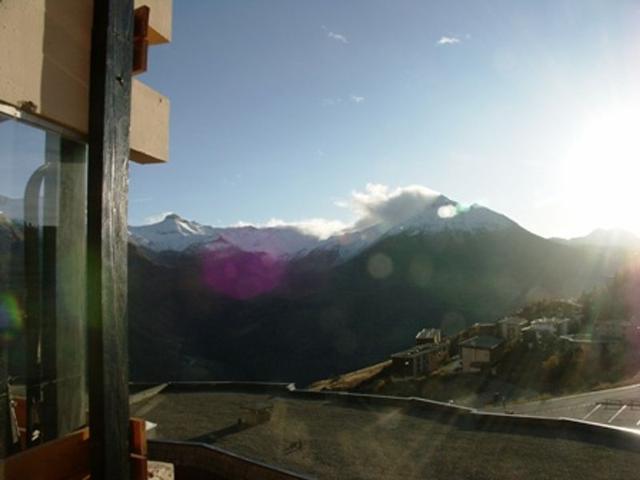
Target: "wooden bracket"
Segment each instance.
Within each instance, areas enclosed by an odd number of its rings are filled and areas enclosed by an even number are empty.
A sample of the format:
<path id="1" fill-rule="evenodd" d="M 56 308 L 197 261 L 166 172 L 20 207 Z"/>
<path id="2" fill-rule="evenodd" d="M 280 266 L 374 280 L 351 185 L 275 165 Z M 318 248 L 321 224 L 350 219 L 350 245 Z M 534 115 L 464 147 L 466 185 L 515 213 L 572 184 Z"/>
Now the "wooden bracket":
<path id="1" fill-rule="evenodd" d="M 148 51 L 149 39 L 148 41 L 150 8 L 147 6 L 142 6 L 135 9 L 134 14 L 134 28 L 133 51 L 133 75 L 137 75 L 147 71 L 148 59 Z"/>

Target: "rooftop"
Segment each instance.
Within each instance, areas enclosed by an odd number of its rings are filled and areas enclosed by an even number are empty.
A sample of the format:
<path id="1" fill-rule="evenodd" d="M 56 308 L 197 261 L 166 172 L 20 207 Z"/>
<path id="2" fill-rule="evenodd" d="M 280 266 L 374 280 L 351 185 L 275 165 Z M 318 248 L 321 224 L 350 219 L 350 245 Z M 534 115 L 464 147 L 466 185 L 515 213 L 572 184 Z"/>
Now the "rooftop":
<path id="1" fill-rule="evenodd" d="M 442 348 L 442 344 L 424 344 L 412 347 L 406 350 L 395 353 L 390 356 L 393 358 L 404 358 L 417 356 L 433 350 L 438 350 Z"/>
<path id="2" fill-rule="evenodd" d="M 440 330 L 435 328 L 424 328 L 416 335 L 416 339 L 424 339 L 433 338 L 439 335 L 440 334 Z"/>
<path id="3" fill-rule="evenodd" d="M 545 324 L 556 324 L 567 323 L 571 322 L 571 319 L 567 318 L 549 317 L 541 317 L 543 318 L 539 318 L 532 321 L 532 325 Z"/>
<path id="4" fill-rule="evenodd" d="M 582 333 L 578 334 L 574 334 L 564 335 L 559 338 L 565 340 L 572 343 L 585 344 L 601 344 L 610 343 L 610 341 L 605 338 L 597 336 L 594 336 L 590 333 Z"/>
<path id="5" fill-rule="evenodd" d="M 523 318 L 519 317 L 506 317 L 498 321 L 499 324 L 508 324 L 519 325 L 523 325 L 527 323 L 527 320 Z"/>
<path id="6" fill-rule="evenodd" d="M 274 395 L 224 392 L 163 393 L 132 406 L 132 412 L 158 424 L 157 437 L 166 439 L 205 442 L 232 452 L 286 469 L 320 478 L 369 479 L 480 479 L 501 479 L 524 478 L 536 480 L 566 478 L 606 479 L 615 471 L 616 478 L 635 478 L 640 467 L 640 453 L 581 441 L 552 436 L 526 435 L 512 431 L 478 430 L 457 426 L 452 422 L 429 418 L 420 412 L 387 405 L 350 405 L 327 398 L 307 399 Z M 243 405 L 268 402 L 274 406 L 270 420 L 251 426 L 239 424 L 238 420 L 246 414 Z"/>
<path id="7" fill-rule="evenodd" d="M 487 335 L 479 335 L 466 340 L 460 343 L 460 346 L 465 347 L 484 349 L 493 349 L 498 347 L 503 343 L 503 339 Z"/>

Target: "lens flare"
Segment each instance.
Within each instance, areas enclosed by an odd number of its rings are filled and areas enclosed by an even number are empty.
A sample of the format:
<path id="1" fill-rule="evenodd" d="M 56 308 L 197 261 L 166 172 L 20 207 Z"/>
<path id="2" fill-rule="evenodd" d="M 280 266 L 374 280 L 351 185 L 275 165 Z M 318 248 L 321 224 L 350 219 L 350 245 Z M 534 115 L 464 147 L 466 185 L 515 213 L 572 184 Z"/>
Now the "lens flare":
<path id="1" fill-rule="evenodd" d="M 282 284 L 286 272 L 285 263 L 275 256 L 261 252 L 257 253 L 230 250 L 221 252 L 212 251 L 205 254 L 203 258 L 203 271 L 205 284 L 218 293 L 237 299 L 244 300 L 259 296 L 275 289 Z"/>
<path id="2" fill-rule="evenodd" d="M 451 218 L 457 215 L 457 211 L 455 206 L 453 205 L 447 205 L 439 207 L 437 212 L 439 217 L 442 218 Z"/>
<path id="3" fill-rule="evenodd" d="M 7 292 L 0 294 L 0 337 L 4 340 L 10 340 L 22 329 L 23 321 L 23 313 L 15 296 Z"/>
<path id="4" fill-rule="evenodd" d="M 367 265 L 367 269 L 369 273 L 373 278 L 378 279 L 383 279 L 389 276 L 393 271 L 393 261 L 386 255 L 381 253 L 377 253 L 370 257 Z"/>
<path id="5" fill-rule="evenodd" d="M 460 204 L 447 204 L 449 205 L 444 205 L 438 208 L 437 213 L 440 218 L 445 219 L 449 219 L 454 217 L 469 210 L 470 207 Z"/>

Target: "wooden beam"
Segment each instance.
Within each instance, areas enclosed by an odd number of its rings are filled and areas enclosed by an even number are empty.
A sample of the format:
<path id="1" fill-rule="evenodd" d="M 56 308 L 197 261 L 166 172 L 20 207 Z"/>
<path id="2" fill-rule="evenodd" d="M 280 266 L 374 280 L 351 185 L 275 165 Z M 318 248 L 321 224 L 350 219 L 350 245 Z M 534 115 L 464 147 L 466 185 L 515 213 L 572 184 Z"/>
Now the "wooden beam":
<path id="1" fill-rule="evenodd" d="M 58 436 L 65 435 L 87 424 L 88 399 L 87 394 L 87 328 L 86 295 L 78 293 L 86 291 L 86 204 L 87 188 L 86 183 L 87 167 L 86 158 L 87 150 L 86 145 L 60 136 L 60 159 L 59 180 L 56 275 L 57 314 L 58 321 L 54 333 L 57 345 L 56 364 L 57 375 L 56 382 L 56 401 L 57 405 L 56 420 Z"/>
<path id="2" fill-rule="evenodd" d="M 127 335 L 126 316 L 127 282 L 127 198 L 132 56 L 133 52 L 133 0 L 95 0 L 92 41 L 90 99 L 88 189 L 88 271 L 89 369 L 89 395 L 91 443 L 91 480 L 129 478 L 128 442 L 129 438 Z"/>
<path id="3" fill-rule="evenodd" d="M 134 42 L 133 65 L 132 64 L 133 75 L 137 75 L 147 71 L 148 59 L 148 48 L 149 44 L 148 40 L 149 28 L 149 21 L 150 9 L 147 5 L 135 8 L 134 17 Z"/>

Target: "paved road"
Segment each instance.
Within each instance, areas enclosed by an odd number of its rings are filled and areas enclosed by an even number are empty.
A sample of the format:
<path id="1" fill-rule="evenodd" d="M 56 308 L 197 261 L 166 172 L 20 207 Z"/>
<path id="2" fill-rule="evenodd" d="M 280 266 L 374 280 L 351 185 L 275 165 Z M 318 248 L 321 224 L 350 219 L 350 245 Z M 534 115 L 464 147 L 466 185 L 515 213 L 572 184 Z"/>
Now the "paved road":
<path id="1" fill-rule="evenodd" d="M 556 398 L 540 401 L 518 404 L 507 404 L 506 410 L 523 414 L 557 417 L 566 417 L 573 418 L 611 425 L 640 429 L 640 384 Z"/>

